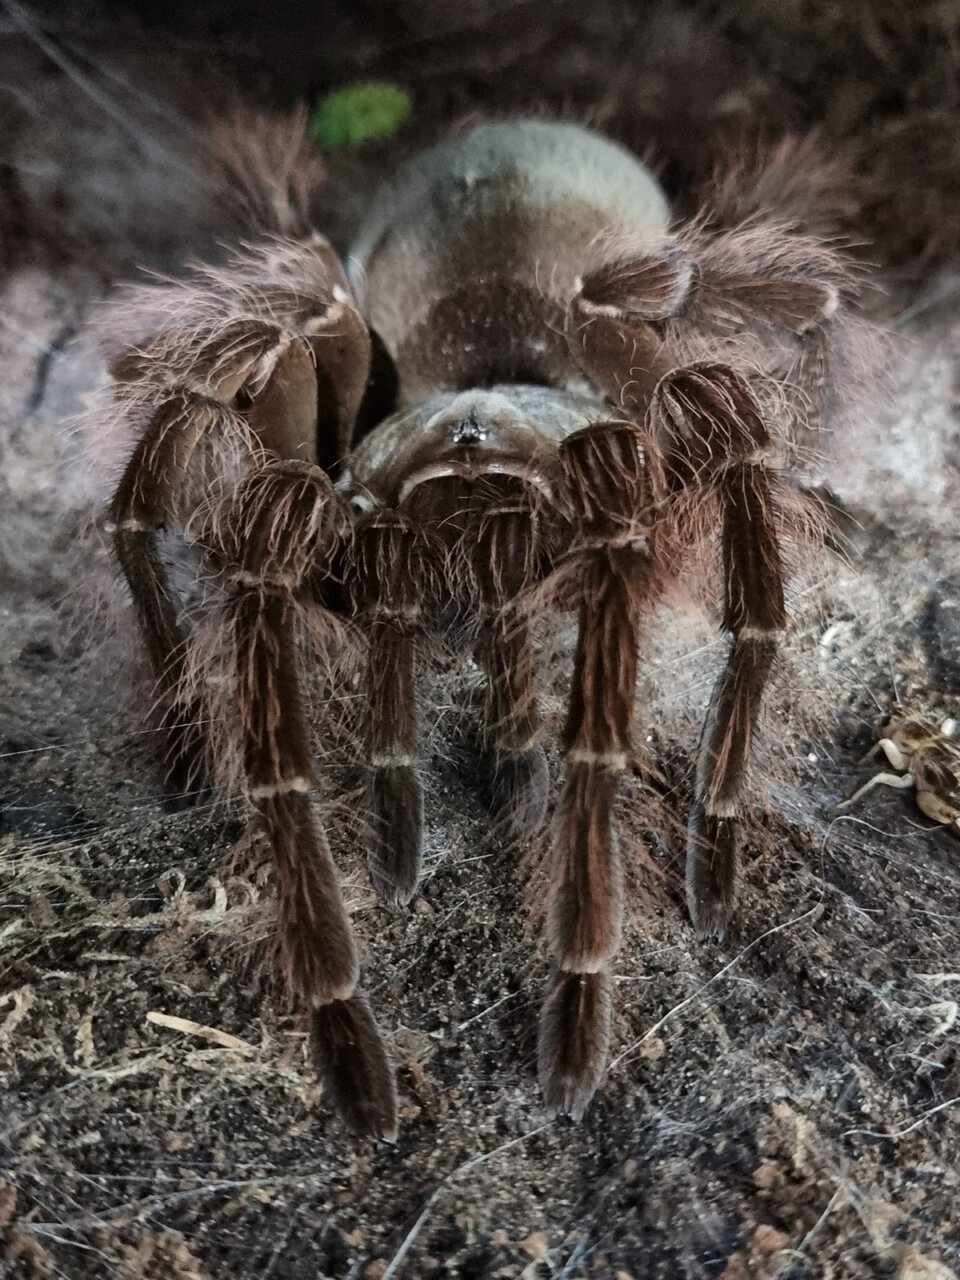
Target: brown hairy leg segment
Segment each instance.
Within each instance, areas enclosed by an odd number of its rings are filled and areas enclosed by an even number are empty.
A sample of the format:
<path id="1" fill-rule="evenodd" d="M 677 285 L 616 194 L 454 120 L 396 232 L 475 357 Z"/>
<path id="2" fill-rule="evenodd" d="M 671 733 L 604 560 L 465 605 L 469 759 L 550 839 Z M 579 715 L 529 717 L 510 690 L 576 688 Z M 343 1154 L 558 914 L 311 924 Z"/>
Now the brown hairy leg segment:
<path id="1" fill-rule="evenodd" d="M 725 668 L 716 685 L 702 733 L 688 840 L 687 889 L 690 915 L 701 934 L 722 932 L 732 912 L 736 889 L 738 817 L 755 724 L 779 639 L 786 625 L 782 564 L 771 478 L 763 458 L 771 441 L 757 402 L 745 379 L 723 365 L 697 365 L 675 371 L 663 380 L 655 396 L 654 413 L 663 430 L 668 473 L 687 491 L 699 486 L 713 489 L 720 504 L 724 597 L 723 628 L 734 637 Z"/>
<path id="2" fill-rule="evenodd" d="M 370 827 L 368 863 L 374 887 L 385 901 L 403 905 L 413 897 L 420 875 L 422 856 L 423 799 L 416 763 L 418 737 L 414 664 L 416 640 L 422 626 L 422 600 L 426 558 L 423 537 L 415 525 L 396 512 L 383 509 L 366 517 L 355 532 L 357 599 L 370 638 L 365 687 L 368 778 L 366 792 L 366 814 Z"/>
<path id="3" fill-rule="evenodd" d="M 298 608 L 317 606 L 309 586 L 342 543 L 344 515 L 324 473 L 312 463 L 318 452 L 335 459 L 347 446 L 369 365 L 369 336 L 350 300 L 341 268 L 329 247 L 277 242 L 239 257 L 228 276 L 208 270 L 198 289 L 171 288 L 165 299 L 176 322 L 113 362 L 119 397 L 131 413 L 150 415 L 112 504 L 117 554 L 128 580 L 163 706 L 174 783 L 199 776 L 211 742 L 234 728 L 222 722 L 204 727 L 204 684 L 179 620 L 183 605 L 159 557 L 157 535 L 170 526 L 195 546 L 204 570 L 225 575 L 234 585 L 224 605 L 224 642 L 235 666 L 237 728 L 246 788 L 269 841 L 276 867 L 279 903 L 278 962 L 289 992 L 310 1009 L 312 1057 L 347 1123 L 359 1132 L 390 1137 L 396 1132 L 395 1090 L 388 1060 L 365 999 L 357 992 L 358 956 L 327 843 L 310 810 L 313 765 L 302 706 L 293 633 Z M 268 318 L 246 313 L 259 305 Z"/>
<path id="4" fill-rule="evenodd" d="M 541 822 L 547 802 L 549 780 L 544 752 L 540 740 L 540 722 L 529 623 L 521 601 L 542 574 L 538 515 L 527 494 L 515 502 L 506 502 L 486 511 L 480 519 L 479 535 L 470 547 L 481 615 L 480 657 L 488 676 L 484 713 L 484 748 L 491 777 L 493 808 L 498 820 L 508 824 L 517 839 L 529 835 Z"/>
<path id="5" fill-rule="evenodd" d="M 196 697 L 184 696 L 184 637 L 179 620 L 182 603 L 173 589 L 158 550 L 158 533 L 177 516 L 178 489 L 200 444 L 212 436 L 234 439 L 251 460 L 257 455 L 257 445 L 245 422 L 231 409 L 194 391 L 177 391 L 157 406 L 150 424 L 127 465 L 111 505 L 115 552 L 127 581 L 156 685 L 160 726 L 164 733 L 164 764 L 167 785 L 177 794 L 206 783 L 204 709 Z"/>
<path id="6" fill-rule="evenodd" d="M 645 429 L 631 423 L 601 423 L 569 436 L 560 446 L 563 499 L 576 534 L 570 560 L 578 576 L 580 625 L 568 714 L 563 736 L 566 772 L 555 834 L 554 871 L 548 914 L 548 938 L 555 969 L 540 1021 L 539 1071 L 546 1102 L 559 1110 L 581 1116 L 606 1067 L 612 1000 L 608 962 L 620 945 L 623 889 L 620 855 L 612 823 L 612 809 L 619 781 L 631 762 L 639 616 L 651 608 L 661 588 L 652 530 L 666 495 L 659 458 Z"/>
<path id="7" fill-rule="evenodd" d="M 359 961 L 327 839 L 310 812 L 309 792 L 313 783 L 313 763 L 299 682 L 293 636 L 297 591 L 309 576 L 333 564 L 348 530 L 347 517 L 324 472 L 310 464 L 274 461 L 245 479 L 228 501 L 212 513 L 206 534 L 223 559 L 236 590 L 228 605 L 236 667 L 237 699 L 242 718 L 243 760 L 248 794 L 264 826 L 275 861 L 278 886 L 278 963 L 289 992 L 311 1011 L 311 1052 L 318 1071 L 347 1125 L 360 1134 L 393 1138 L 397 1124 L 395 1087 L 388 1057 L 365 1000 L 357 991 Z"/>

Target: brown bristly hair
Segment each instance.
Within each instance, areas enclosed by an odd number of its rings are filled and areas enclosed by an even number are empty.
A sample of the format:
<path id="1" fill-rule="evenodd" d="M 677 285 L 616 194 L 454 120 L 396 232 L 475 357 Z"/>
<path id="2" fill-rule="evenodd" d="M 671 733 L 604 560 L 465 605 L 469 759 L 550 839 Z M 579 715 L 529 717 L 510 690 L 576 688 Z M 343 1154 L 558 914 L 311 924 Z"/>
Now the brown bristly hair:
<path id="1" fill-rule="evenodd" d="M 209 186 L 227 212 L 248 233 L 308 237 L 316 225 L 314 213 L 314 197 L 326 178 L 326 168 L 307 132 L 307 108 L 301 104 L 286 114 L 267 114 L 238 105 L 227 115 L 212 122 L 206 131 L 204 173 Z"/>

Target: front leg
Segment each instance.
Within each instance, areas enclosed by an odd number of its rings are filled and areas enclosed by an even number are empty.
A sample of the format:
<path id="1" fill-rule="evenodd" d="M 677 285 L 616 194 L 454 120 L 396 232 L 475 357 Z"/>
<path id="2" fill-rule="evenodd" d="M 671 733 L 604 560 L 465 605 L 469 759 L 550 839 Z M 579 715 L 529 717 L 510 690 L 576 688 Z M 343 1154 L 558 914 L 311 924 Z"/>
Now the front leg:
<path id="1" fill-rule="evenodd" d="M 577 537 L 566 569 L 578 584 L 580 628 L 568 715 L 563 737 L 566 774 L 555 831 L 554 870 L 548 914 L 548 937 L 555 970 L 540 1019 L 539 1070 L 546 1103 L 579 1118 L 597 1087 L 606 1066 L 612 1006 L 612 983 L 608 965 L 620 944 L 624 876 L 611 814 L 620 778 L 631 762 L 639 617 L 660 594 L 661 574 L 655 551 L 655 527 L 664 495 L 658 455 L 648 435 L 634 424 L 617 422 L 590 427 L 567 438 L 560 447 L 563 498 Z"/>
<path id="2" fill-rule="evenodd" d="M 325 241 L 283 242 L 244 252 L 231 262 L 229 272 L 202 271 L 196 281 L 138 293 L 131 322 L 139 326 L 138 303 L 170 315 L 171 323 L 137 345 L 125 348 L 111 363 L 119 412 L 133 424 L 146 424 L 116 490 L 110 509 L 117 558 L 126 578 L 156 683 L 168 783 L 181 793 L 208 776 L 210 763 L 203 688 L 190 683 L 188 643 L 181 616 L 184 607 L 164 564 L 158 541 L 165 529 L 184 530 L 196 514 L 194 506 L 213 502 L 242 474 L 261 464 L 267 453 L 332 465 L 347 452 L 370 364 L 370 337 L 349 295 L 341 266 Z"/>
<path id="3" fill-rule="evenodd" d="M 821 426 L 827 382 L 827 330 L 851 275 L 845 259 L 829 242 L 757 220 L 713 235 L 696 226 L 660 246 L 611 241 L 598 247 L 600 257 L 585 275 L 569 312 L 567 339 L 582 368 L 632 411 L 649 405 L 650 420 L 666 459 L 683 544 L 703 531 L 702 508 L 712 500 L 720 509 L 724 594 L 723 627 L 734 636 L 726 667 L 715 689 L 702 735 L 688 839 L 687 891 L 690 914 L 701 933 L 722 932 L 733 910 L 736 884 L 738 818 L 756 718 L 786 620 L 779 529 L 786 517 L 778 502 L 778 480 L 765 462 L 772 440 L 746 380 L 724 364 L 685 363 L 689 351 L 717 342 L 741 348 L 748 329 L 780 330 L 799 343 L 801 412 L 794 413 L 784 434 L 794 442 Z M 808 540 L 818 536 L 817 518 L 808 508 L 791 531 Z"/>
<path id="4" fill-rule="evenodd" d="M 310 802 L 314 771 L 295 654 L 294 625 L 298 607 L 315 607 L 310 579 L 327 572 L 343 549 L 348 519 L 322 470 L 309 464 L 275 461 L 245 479 L 228 501 L 213 511 L 203 535 L 236 586 L 227 608 L 235 671 L 243 766 L 248 797 L 259 815 L 274 858 L 278 885 L 278 957 L 287 990 L 310 1011 L 312 1057 L 338 1111 L 356 1133 L 393 1138 L 397 1128 L 395 1085 L 387 1054 L 366 1000 L 358 988 L 359 959 L 328 843 L 312 814 Z"/>

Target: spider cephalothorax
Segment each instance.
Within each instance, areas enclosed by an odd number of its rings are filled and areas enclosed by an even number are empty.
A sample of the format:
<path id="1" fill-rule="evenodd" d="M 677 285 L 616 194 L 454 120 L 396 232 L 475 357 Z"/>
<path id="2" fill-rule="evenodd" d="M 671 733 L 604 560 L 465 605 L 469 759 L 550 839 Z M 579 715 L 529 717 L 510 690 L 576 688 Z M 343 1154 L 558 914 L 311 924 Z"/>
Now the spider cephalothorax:
<path id="1" fill-rule="evenodd" d="M 372 878 L 385 900 L 405 903 L 417 890 L 423 825 L 415 692 L 417 641 L 436 628 L 463 627 L 487 674 L 483 735 L 495 802 L 527 828 L 542 818 L 549 786 L 538 717 L 530 600 L 574 610 L 580 622 L 562 741 L 564 775 L 552 825 L 547 930 L 553 971 L 540 1023 L 540 1080 L 549 1105 L 579 1115 L 605 1070 L 611 1013 L 610 962 L 620 944 L 622 873 L 611 813 L 620 778 L 632 760 L 637 644 L 667 581 L 711 534 L 720 542 L 723 624 L 733 640 L 703 728 L 689 828 L 687 889 L 690 912 L 700 932 L 721 931 L 734 908 L 738 822 L 753 725 L 786 620 L 782 542 L 818 536 L 817 512 L 787 482 L 793 454 L 815 439 L 826 406 L 831 340 L 852 285 L 844 254 L 795 224 L 817 189 L 795 167 L 811 158 L 801 143 L 740 169 L 736 194 L 720 179 L 701 218 L 676 230 L 652 172 L 616 145 L 575 125 L 523 120 L 477 126 L 411 160 L 376 198 L 343 269 L 327 242 L 311 233 L 272 240 L 163 293 L 164 323 L 114 361 L 120 409 L 139 437 L 112 504 L 116 546 L 158 684 L 172 781 L 216 772 L 216 752 L 231 748 L 276 862 L 281 970 L 292 993 L 309 1012 L 314 1059 L 344 1117 L 359 1131 L 389 1136 L 396 1128 L 395 1086 L 379 1032 L 358 986 L 359 963 L 327 838 L 310 807 L 314 773 L 293 633 L 297 617 L 333 618 L 348 615 L 365 640 L 366 801 Z M 195 619 L 205 606 L 175 583 L 158 546 L 178 531 L 214 595 L 221 635 L 216 678 L 205 678 Z M 766 210 L 758 193 L 781 190 L 785 207 Z"/>

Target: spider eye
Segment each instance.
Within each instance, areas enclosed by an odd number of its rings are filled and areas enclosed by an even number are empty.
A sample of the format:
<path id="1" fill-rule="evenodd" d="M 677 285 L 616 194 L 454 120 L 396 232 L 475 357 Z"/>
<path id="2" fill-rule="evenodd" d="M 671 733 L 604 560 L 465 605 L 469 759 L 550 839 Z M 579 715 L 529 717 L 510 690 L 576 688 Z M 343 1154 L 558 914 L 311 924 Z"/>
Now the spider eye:
<path id="1" fill-rule="evenodd" d="M 468 417 L 455 426 L 451 434 L 452 443 L 456 445 L 483 442 L 487 437 L 488 431 L 474 415 L 470 413 Z"/>

